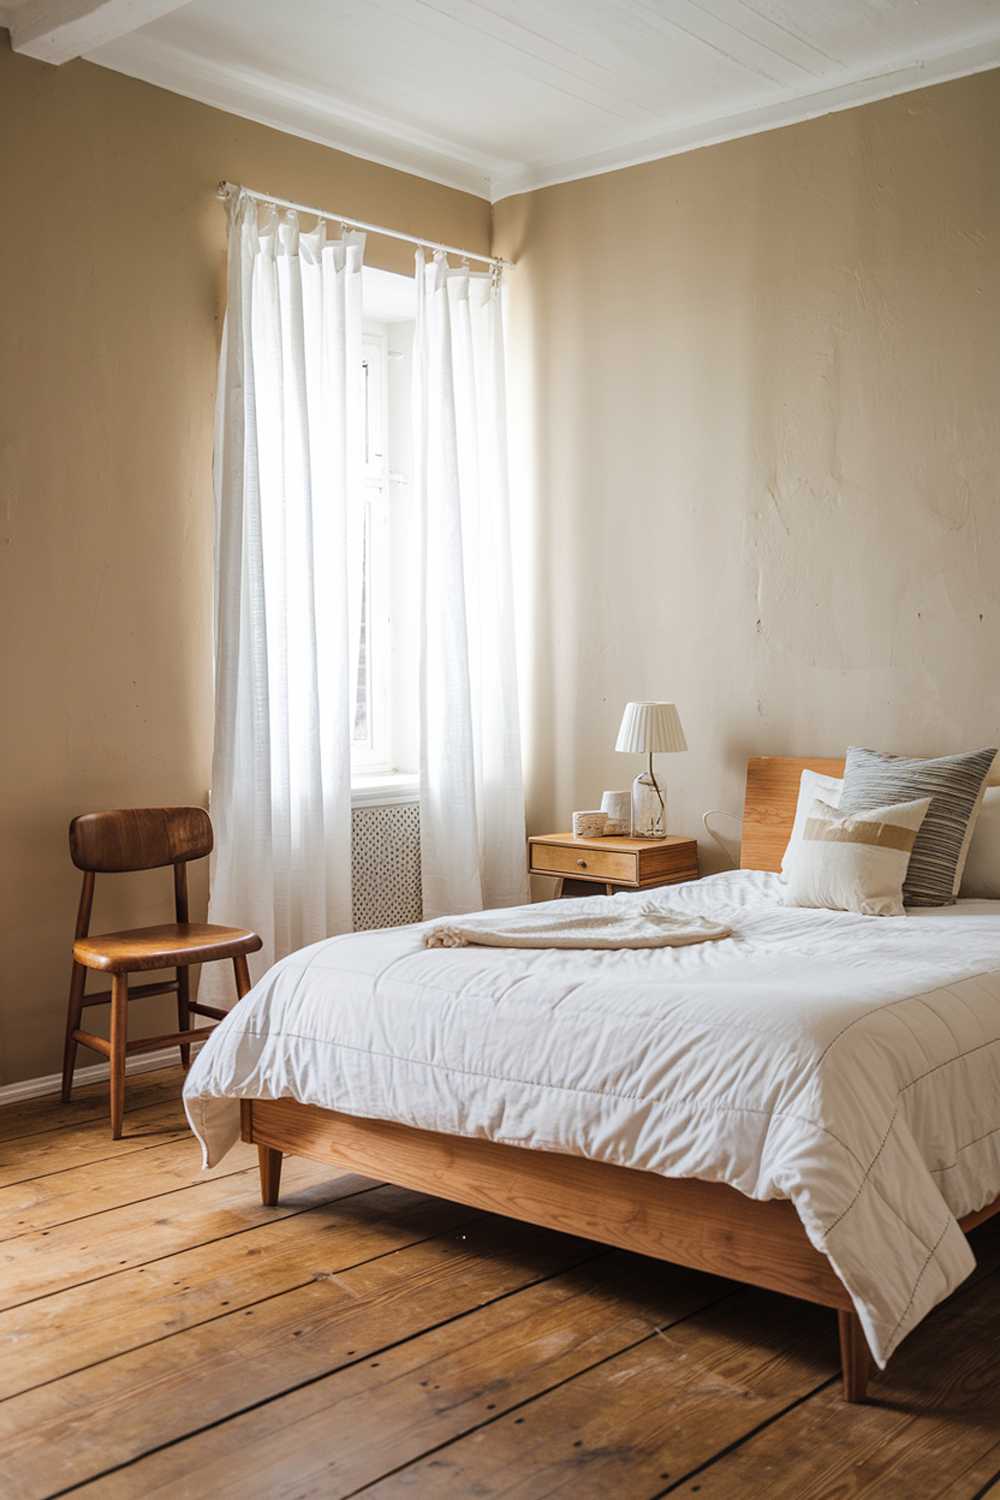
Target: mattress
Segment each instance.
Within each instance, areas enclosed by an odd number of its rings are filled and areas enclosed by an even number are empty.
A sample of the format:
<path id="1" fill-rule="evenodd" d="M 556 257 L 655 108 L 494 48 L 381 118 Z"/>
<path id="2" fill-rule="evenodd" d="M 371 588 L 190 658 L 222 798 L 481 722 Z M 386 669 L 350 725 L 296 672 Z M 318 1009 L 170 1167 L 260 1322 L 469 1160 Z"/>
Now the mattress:
<path id="1" fill-rule="evenodd" d="M 971 1272 L 975 1258 L 956 1220 L 1000 1197 L 1000 902 L 965 901 L 892 919 L 784 907 L 777 875 L 743 871 L 617 899 L 649 901 L 714 919 L 732 928 L 730 939 L 685 948 L 626 951 L 425 949 L 424 924 L 332 938 L 276 963 L 206 1042 L 185 1082 L 185 1107 L 209 1166 L 218 1162 L 239 1136 L 239 1098 L 293 1098 L 337 1111 L 533 1149 L 569 1153 L 661 1175 L 725 1182 L 752 1199 L 791 1199 L 812 1244 L 827 1256 L 849 1292 L 880 1366 L 912 1328 Z"/>

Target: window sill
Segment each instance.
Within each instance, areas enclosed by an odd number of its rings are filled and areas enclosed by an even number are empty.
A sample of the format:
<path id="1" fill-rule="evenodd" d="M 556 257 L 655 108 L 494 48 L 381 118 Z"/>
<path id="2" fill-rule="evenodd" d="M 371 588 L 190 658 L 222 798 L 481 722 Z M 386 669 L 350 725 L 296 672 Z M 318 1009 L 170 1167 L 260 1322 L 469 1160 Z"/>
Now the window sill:
<path id="1" fill-rule="evenodd" d="M 419 777 L 414 773 L 380 773 L 369 775 L 358 775 L 352 778 L 351 795 L 352 808 L 406 804 L 419 801 Z"/>

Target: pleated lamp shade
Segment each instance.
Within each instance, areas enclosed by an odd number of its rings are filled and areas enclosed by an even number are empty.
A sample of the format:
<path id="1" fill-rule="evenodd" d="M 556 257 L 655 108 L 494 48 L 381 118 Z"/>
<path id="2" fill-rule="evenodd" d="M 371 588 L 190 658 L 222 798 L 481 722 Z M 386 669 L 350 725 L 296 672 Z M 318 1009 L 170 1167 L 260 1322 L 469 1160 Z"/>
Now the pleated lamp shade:
<path id="1" fill-rule="evenodd" d="M 628 702 L 625 708 L 615 747 L 615 751 L 638 753 L 687 751 L 687 745 L 679 716 L 675 704 L 668 702 Z"/>

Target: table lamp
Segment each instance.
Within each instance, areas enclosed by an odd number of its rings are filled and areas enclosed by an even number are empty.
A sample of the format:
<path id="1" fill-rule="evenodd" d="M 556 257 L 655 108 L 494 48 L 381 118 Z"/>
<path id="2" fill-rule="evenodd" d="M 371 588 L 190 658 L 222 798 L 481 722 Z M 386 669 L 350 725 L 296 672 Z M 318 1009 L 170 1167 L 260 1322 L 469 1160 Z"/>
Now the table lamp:
<path id="1" fill-rule="evenodd" d="M 656 779 L 653 766 L 653 753 L 687 751 L 687 746 L 676 705 L 668 702 L 628 702 L 625 708 L 615 747 L 617 752 L 649 754 L 648 769 L 640 773 L 632 783 L 632 837 L 663 838 L 667 833 L 666 788 Z"/>

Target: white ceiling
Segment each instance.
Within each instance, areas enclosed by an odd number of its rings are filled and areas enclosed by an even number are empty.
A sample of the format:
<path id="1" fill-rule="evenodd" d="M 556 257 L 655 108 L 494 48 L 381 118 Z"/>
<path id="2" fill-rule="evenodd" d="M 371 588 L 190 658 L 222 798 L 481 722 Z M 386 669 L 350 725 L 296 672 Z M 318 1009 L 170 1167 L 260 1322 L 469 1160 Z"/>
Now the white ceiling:
<path id="1" fill-rule="evenodd" d="M 189 0 L 172 8 L 159 1 L 150 22 L 86 52 L 93 61 L 254 119 L 495 199 L 513 192 L 599 172 L 824 113 L 1000 64 L 1000 0 L 279 0 Z"/>

